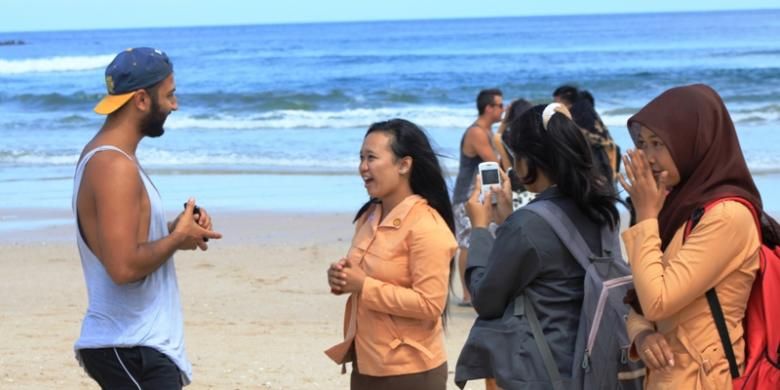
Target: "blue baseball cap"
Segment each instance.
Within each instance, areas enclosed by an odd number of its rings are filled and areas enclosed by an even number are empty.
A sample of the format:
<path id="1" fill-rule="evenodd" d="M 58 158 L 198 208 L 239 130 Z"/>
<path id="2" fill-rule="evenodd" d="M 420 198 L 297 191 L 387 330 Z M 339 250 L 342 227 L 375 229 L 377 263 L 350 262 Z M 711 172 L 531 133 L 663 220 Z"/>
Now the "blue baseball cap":
<path id="1" fill-rule="evenodd" d="M 131 99 L 138 90 L 153 86 L 168 77 L 173 71 L 173 66 L 167 55 L 160 50 L 145 47 L 127 49 L 119 53 L 107 67 L 105 73 L 105 77 L 108 95 L 99 102 L 94 109 L 96 113 L 106 115 L 110 114 L 118 109 Z"/>

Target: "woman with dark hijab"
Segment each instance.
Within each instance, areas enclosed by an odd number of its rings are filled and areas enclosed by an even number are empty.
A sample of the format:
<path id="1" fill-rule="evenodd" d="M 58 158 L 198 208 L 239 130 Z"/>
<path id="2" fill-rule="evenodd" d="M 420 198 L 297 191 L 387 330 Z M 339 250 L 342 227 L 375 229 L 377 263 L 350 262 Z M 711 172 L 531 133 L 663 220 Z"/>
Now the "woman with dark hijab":
<path id="1" fill-rule="evenodd" d="M 745 162 L 730 115 L 719 95 L 710 87 L 699 84 L 670 89 L 653 100 L 628 121 L 629 130 L 637 148 L 624 157 L 626 176 L 620 175 L 619 180 L 631 197 L 638 222 L 623 234 L 627 257 L 631 265 L 638 302 L 634 302 L 627 324 L 629 337 L 632 341 L 631 358 L 642 358 L 649 370 L 646 380 L 646 389 L 724 389 L 732 387 L 728 362 L 705 293 L 714 288 L 725 318 L 731 343 L 740 371 L 744 369 L 745 351 L 742 322 L 747 302 L 758 267 L 760 237 L 751 210 L 740 202 L 729 200 L 722 201 L 702 212 L 704 206 L 720 198 L 735 197 L 746 199 L 762 217 L 763 240 L 769 244 L 777 243 L 777 223 L 763 213 L 761 198 Z M 696 212 L 701 217 L 686 235 L 686 226 Z"/>

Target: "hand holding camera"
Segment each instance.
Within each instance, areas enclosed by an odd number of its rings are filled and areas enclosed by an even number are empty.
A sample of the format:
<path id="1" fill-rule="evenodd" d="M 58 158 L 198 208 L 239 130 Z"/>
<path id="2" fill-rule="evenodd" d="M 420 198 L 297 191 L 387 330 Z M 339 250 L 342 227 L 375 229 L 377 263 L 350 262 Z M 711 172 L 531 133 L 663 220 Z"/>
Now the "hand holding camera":
<path id="1" fill-rule="evenodd" d="M 221 234 L 213 231 L 210 217 L 205 210 L 195 205 L 194 199 L 191 199 L 184 204 L 185 210 L 179 216 L 174 223 L 174 231 L 182 234 L 188 239 L 181 245 L 180 249 L 194 249 L 199 248 L 205 251 L 208 247 L 206 243 L 210 238 L 221 239 Z"/>
<path id="2" fill-rule="evenodd" d="M 498 163 L 494 162 L 481 162 L 478 166 L 481 187 L 480 198 L 479 197 L 480 202 L 484 202 L 484 198 L 485 194 L 490 194 L 493 186 L 497 186 L 501 187 L 502 182 Z M 497 202 L 496 194 L 494 192 L 491 196 L 491 203 L 495 205 Z"/>

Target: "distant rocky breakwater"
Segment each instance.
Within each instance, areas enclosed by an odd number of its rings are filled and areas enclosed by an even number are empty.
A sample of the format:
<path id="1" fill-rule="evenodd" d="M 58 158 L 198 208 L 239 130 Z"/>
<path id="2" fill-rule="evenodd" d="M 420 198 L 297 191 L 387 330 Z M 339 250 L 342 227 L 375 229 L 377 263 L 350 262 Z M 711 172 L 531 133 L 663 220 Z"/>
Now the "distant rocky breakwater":
<path id="1" fill-rule="evenodd" d="M 28 44 L 24 41 L 22 40 L 1 40 L 0 42 L 0 46 L 17 46 L 24 45 Z"/>

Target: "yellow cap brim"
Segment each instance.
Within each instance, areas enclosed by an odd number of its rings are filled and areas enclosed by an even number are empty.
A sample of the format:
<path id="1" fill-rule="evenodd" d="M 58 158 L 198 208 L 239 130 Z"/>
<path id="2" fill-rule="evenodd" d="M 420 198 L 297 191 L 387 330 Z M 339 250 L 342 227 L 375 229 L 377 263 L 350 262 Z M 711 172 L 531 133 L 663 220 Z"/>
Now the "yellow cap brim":
<path id="1" fill-rule="evenodd" d="M 118 95 L 107 95 L 95 106 L 94 111 L 99 114 L 107 115 L 112 113 L 121 107 L 134 96 L 137 91 L 127 93 Z"/>

